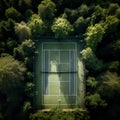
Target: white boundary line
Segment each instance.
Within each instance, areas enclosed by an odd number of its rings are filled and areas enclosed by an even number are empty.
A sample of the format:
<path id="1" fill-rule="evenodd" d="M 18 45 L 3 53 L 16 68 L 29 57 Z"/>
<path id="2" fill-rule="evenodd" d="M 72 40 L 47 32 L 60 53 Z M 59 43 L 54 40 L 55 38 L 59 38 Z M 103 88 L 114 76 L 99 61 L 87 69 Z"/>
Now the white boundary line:
<path id="1" fill-rule="evenodd" d="M 75 70 L 78 71 L 78 59 L 77 61 L 78 57 L 77 52 L 78 48 L 76 47 L 78 47 L 76 43 L 75 46 L 75 57 L 76 55 L 75 62 L 75 67 L 76 65 Z M 78 92 L 77 89 L 78 91 L 78 86 L 77 81 L 78 83 L 78 77 L 77 76 L 78 72 L 77 71 L 75 78 L 76 89 L 75 94 L 76 92 L 76 106 L 77 104 L 77 95 L 78 97 L 77 92 Z"/>

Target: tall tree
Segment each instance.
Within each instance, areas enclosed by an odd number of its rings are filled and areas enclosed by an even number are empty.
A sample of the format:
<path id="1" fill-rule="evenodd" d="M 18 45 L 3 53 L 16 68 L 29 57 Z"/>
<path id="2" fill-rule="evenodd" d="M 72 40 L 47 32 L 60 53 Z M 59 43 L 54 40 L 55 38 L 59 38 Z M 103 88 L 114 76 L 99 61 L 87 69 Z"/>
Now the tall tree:
<path id="1" fill-rule="evenodd" d="M 73 27 L 67 19 L 61 17 L 60 19 L 60 17 L 56 19 L 55 20 L 51 28 L 54 33 L 55 33 L 55 37 L 58 38 L 63 38 L 69 35 L 71 31 L 72 32 L 73 31 Z"/>
<path id="2" fill-rule="evenodd" d="M 25 39 L 29 39 L 31 36 L 31 29 L 27 26 L 25 22 L 22 21 L 21 23 L 16 23 L 14 29 L 15 29 L 15 33 L 18 35 L 20 43 L 21 42 L 25 40 Z"/>
<path id="3" fill-rule="evenodd" d="M 90 47 L 87 48 L 81 51 L 82 56 L 86 63 L 86 67 L 88 68 L 89 72 L 94 73 L 95 73 L 102 70 L 103 69 L 103 65 L 102 61 L 98 59 Z"/>
<path id="4" fill-rule="evenodd" d="M 44 21 L 48 21 L 48 22 L 53 19 L 54 15 L 55 15 L 56 7 L 55 3 L 51 0 L 44 0 L 41 2 L 42 3 L 38 5 L 38 13 L 40 16 Z"/>
<path id="5" fill-rule="evenodd" d="M 1 93 L 4 96 L 5 96 L 6 99 L 3 100 L 5 100 L 4 102 L 6 103 L 0 103 L 1 104 L 6 104 L 6 111 L 3 111 L 5 116 L 4 115 L 5 119 L 9 119 L 10 120 L 15 119 L 15 114 L 14 116 L 12 115 L 13 113 L 19 111 L 20 109 L 21 102 L 23 101 L 23 86 L 24 74 L 26 69 L 23 64 L 22 64 L 13 58 L 13 57 L 9 55 L 5 55 L 0 57 L 0 92 L 1 94 L 0 95 L 2 98 Z M 2 110 L 4 110 L 4 107 L 2 107 Z M 19 110 L 18 108 L 19 106 Z"/>
<path id="6" fill-rule="evenodd" d="M 15 8 L 11 7 L 7 9 L 6 10 L 5 12 L 6 18 L 10 18 L 18 22 L 20 21 L 20 19 L 21 13 L 16 10 Z"/>
<path id="7" fill-rule="evenodd" d="M 28 23 L 28 25 L 31 29 L 32 35 L 33 37 L 38 35 L 42 35 L 44 33 L 43 28 L 43 22 L 39 15 L 35 14 L 33 14 L 29 20 Z"/>
<path id="8" fill-rule="evenodd" d="M 98 44 L 99 43 L 100 43 L 102 39 L 105 32 L 104 33 L 104 28 L 100 25 L 102 24 L 97 23 L 99 24 L 95 24 L 93 27 L 93 25 L 89 26 L 88 27 L 86 32 L 85 35 L 86 46 L 89 47 L 91 47 L 92 50 L 95 51 Z"/>

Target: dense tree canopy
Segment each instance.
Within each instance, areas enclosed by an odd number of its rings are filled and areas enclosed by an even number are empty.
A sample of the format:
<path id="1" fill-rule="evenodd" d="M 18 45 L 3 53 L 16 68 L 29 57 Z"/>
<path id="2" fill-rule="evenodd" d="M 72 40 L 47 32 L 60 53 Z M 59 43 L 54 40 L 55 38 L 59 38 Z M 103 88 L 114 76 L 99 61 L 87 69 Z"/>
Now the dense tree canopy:
<path id="1" fill-rule="evenodd" d="M 8 55 L 2 56 L 0 58 L 0 96 L 2 97 L 0 97 L 3 101 L 0 100 L 1 102 L 0 108 L 3 109 L 4 109 L 5 105 L 6 107 L 6 111 L 4 111 L 6 115 L 4 116 L 6 120 L 7 119 L 16 119 L 12 115 L 13 112 L 16 112 L 16 114 L 18 114 L 17 111 L 16 111 L 18 106 L 19 108 L 21 104 L 21 103 L 23 100 L 22 96 L 23 94 L 23 88 L 24 78 L 24 74 L 26 69 L 25 66 L 16 60 L 11 56 Z"/>
<path id="2" fill-rule="evenodd" d="M 74 119 L 87 120 L 119 120 L 120 118 L 120 62 L 120 1 L 118 0 L 75 0 L 0 0 L 0 67 L 0 119 L 4 120 L 8 119 L 11 120 L 15 119 L 30 120 L 46 119 L 50 118 L 56 119 L 64 117 L 64 120 L 68 118 L 74 120 Z M 84 38 L 83 41 L 77 43 L 80 44 L 84 44 L 83 48 L 80 52 L 80 56 L 85 63 L 86 81 L 86 95 L 85 99 L 86 111 L 82 112 L 76 111 L 72 113 L 64 113 L 57 110 L 51 111 L 51 113 L 47 115 L 40 112 L 33 113 L 33 104 L 32 104 L 34 93 L 33 91 L 35 86 L 33 80 L 34 73 L 33 69 L 33 65 L 35 54 L 35 38 L 43 37 L 45 36 L 60 39 L 60 38 L 75 37 L 81 38 L 81 36 Z M 15 114 L 13 117 L 13 113 Z"/>

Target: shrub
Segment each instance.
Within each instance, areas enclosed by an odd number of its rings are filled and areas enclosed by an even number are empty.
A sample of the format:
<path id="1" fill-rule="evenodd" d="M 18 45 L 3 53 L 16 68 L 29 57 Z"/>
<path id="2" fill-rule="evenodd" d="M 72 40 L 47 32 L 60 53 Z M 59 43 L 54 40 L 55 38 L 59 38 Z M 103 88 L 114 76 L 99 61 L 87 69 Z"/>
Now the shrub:
<path id="1" fill-rule="evenodd" d="M 95 109 L 99 107 L 104 107 L 108 104 L 105 102 L 106 101 L 102 99 L 100 95 L 101 94 L 96 93 L 94 94 L 93 94 L 86 96 L 85 100 L 86 98 L 86 101 L 85 102 L 87 106 L 93 108 L 91 109 Z"/>
<path id="2" fill-rule="evenodd" d="M 52 110 L 46 113 L 41 111 L 39 111 L 35 113 L 30 115 L 30 120 L 89 120 L 90 118 L 88 112 L 89 111 L 77 109 L 75 111 L 71 112 L 65 111 L 67 112 L 65 112 L 58 108 L 55 109 L 52 109 Z"/>

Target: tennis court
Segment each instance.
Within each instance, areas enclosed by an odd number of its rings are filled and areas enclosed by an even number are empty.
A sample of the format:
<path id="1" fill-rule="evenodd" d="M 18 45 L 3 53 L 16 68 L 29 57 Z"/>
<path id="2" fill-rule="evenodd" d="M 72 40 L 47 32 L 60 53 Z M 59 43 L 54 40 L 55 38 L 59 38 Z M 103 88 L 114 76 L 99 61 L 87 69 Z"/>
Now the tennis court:
<path id="1" fill-rule="evenodd" d="M 74 42 L 59 42 L 61 43 L 55 42 L 43 42 L 41 45 L 41 51 L 39 55 L 41 59 L 41 61 L 38 60 L 39 64 L 38 62 L 37 70 L 40 70 L 40 74 L 38 71 L 37 76 L 38 76 L 37 79 L 41 79 L 42 80 L 37 80 L 37 91 L 39 91 L 41 92 L 41 97 L 39 97 L 40 95 L 38 95 L 37 101 L 38 99 L 42 99 L 41 103 L 44 107 L 51 106 L 57 106 L 59 105 L 69 107 L 75 107 L 77 104 L 77 98 L 78 88 L 77 90 L 78 84 L 78 72 L 77 62 L 78 64 L 77 55 L 77 44 Z M 40 63 L 41 63 L 41 68 L 38 68 L 38 67 Z M 41 87 L 40 85 L 41 83 Z M 42 77 L 39 77 L 40 76 Z"/>
<path id="2" fill-rule="evenodd" d="M 43 84 L 42 92 L 43 98 L 43 104 L 48 104 L 48 105 L 52 104 L 53 105 L 57 105 L 59 100 L 61 99 L 61 104 L 67 104 L 67 103 L 68 100 L 64 99 L 69 97 L 67 96 L 74 96 L 74 103 L 72 98 L 70 101 L 72 102 L 68 104 L 76 104 L 76 99 L 75 101 L 76 95 L 76 58 L 76 45 L 73 43 L 60 43 L 62 44 L 55 43 L 49 44 L 51 43 L 43 43 L 42 50 L 43 61 L 42 64 L 43 80 L 42 84 Z"/>

